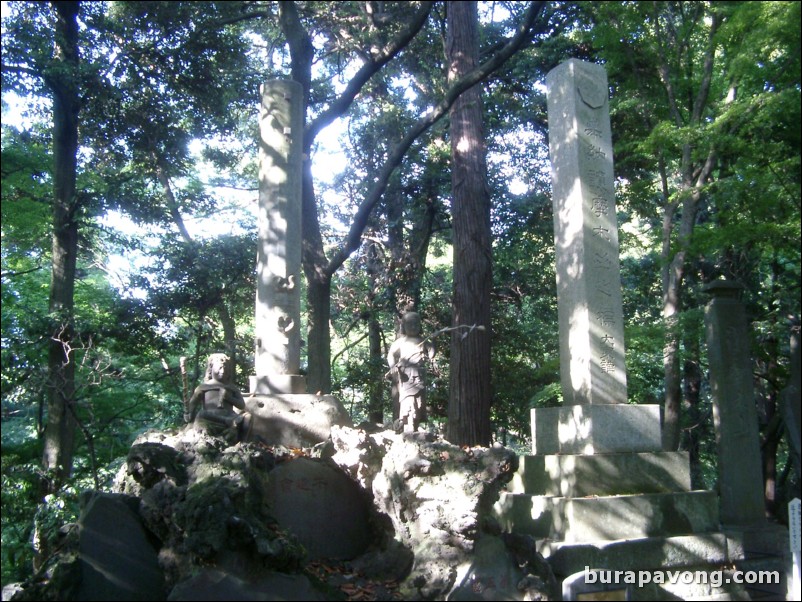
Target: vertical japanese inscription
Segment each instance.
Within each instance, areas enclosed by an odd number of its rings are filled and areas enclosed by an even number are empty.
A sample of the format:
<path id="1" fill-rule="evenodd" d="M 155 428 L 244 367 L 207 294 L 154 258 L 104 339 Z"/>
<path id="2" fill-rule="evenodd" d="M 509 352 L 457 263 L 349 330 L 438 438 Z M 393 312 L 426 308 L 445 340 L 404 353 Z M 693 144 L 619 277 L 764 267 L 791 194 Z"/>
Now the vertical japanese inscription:
<path id="1" fill-rule="evenodd" d="M 558 305 L 560 309 L 561 365 L 569 363 L 571 375 L 562 377 L 564 395 L 568 403 L 623 403 L 627 400 L 618 240 L 614 190 L 613 160 L 606 75 L 602 67 L 572 59 L 555 68 L 547 77 L 549 112 L 549 138 L 552 167 L 558 271 Z"/>

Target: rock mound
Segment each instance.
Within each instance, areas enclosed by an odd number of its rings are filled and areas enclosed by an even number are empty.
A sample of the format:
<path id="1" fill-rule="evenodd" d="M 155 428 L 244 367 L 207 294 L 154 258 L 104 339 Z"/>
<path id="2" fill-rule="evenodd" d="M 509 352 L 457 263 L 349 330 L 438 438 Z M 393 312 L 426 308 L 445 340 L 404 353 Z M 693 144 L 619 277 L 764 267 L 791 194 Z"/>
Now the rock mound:
<path id="1" fill-rule="evenodd" d="M 506 448 L 461 448 L 427 433 L 399 434 L 389 430 L 371 433 L 361 429 L 334 426 L 328 443 L 306 450 L 252 443 L 232 444 L 189 428 L 174 433 L 150 432 L 135 440 L 111 494 L 88 492 L 78 527 L 69 531 L 69 540 L 35 580 L 10 596 L 15 600 L 398 600 L 516 600 L 557 599 L 555 582 L 547 565 L 525 538 L 502 535 L 489 511 L 501 488 L 512 477 L 518 458 Z"/>

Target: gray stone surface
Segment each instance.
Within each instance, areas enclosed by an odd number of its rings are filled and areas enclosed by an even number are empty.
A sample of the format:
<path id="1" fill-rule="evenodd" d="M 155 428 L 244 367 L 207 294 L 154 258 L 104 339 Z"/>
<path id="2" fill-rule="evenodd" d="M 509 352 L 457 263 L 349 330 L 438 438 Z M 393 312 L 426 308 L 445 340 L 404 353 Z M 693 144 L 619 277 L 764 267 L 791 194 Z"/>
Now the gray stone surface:
<path id="1" fill-rule="evenodd" d="M 547 595 L 553 576 L 545 561 L 538 555 L 533 543 L 528 547 L 522 543 L 531 539 L 506 533 L 518 545 L 513 557 L 498 552 L 497 544 L 485 538 L 499 532 L 498 526 L 491 516 L 491 504 L 514 471 L 516 456 L 507 448 L 461 448 L 426 433 L 398 434 L 390 430 L 374 433 L 336 426 L 331 432 L 335 452 L 331 459 L 346 469 L 368 490 L 372 492 L 375 506 L 389 520 L 394 539 L 411 552 L 412 566 L 399 592 L 408 600 L 445 600 L 458 590 L 460 596 L 472 595 L 466 590 L 475 587 L 473 594 L 480 596 L 491 590 L 494 595 L 508 594 L 514 597 L 497 599 L 537 599 L 532 592 Z M 508 590 L 516 566 L 525 568 L 523 580 Z M 490 571 L 497 575 L 491 585 Z M 490 565 L 488 555 L 495 557 Z M 502 575 L 507 575 L 502 588 Z"/>
<path id="2" fill-rule="evenodd" d="M 613 162 L 606 73 L 603 67 L 571 58 L 552 70 L 546 77 L 554 217 L 560 350 L 561 381 L 565 405 L 627 403 L 627 393 L 618 236 L 614 193 Z"/>
<path id="3" fill-rule="evenodd" d="M 673 492 L 691 490 L 688 452 L 651 452 L 587 455 L 527 455 L 520 458 L 518 469 L 507 488 L 509 492 L 536 495 L 575 497 L 598 495 Z"/>
<path id="4" fill-rule="evenodd" d="M 300 371 L 301 324 L 300 320 L 301 216 L 301 186 L 303 119 L 302 85 L 291 80 L 270 80 L 263 85 L 260 117 L 259 172 L 259 232 L 257 256 L 257 281 L 255 331 L 256 344 L 255 361 L 255 377 L 252 381 L 253 392 L 262 394 L 277 393 L 305 393 L 305 387 Z"/>
<path id="5" fill-rule="evenodd" d="M 352 421 L 340 402 L 331 395 L 291 394 L 257 395 L 246 398 L 246 408 L 252 417 L 252 423 L 248 439 L 259 440 L 272 445 L 283 445 L 289 447 L 311 447 L 328 439 L 332 426 L 351 426 Z"/>
<path id="6" fill-rule="evenodd" d="M 714 296 L 705 309 L 705 322 L 718 461 L 719 489 L 722 522 L 726 525 L 747 525 L 765 522 L 765 513 L 758 419 L 755 405 L 749 335 L 744 308 L 738 297 L 741 287 L 727 281 L 715 281 L 705 286 L 705 291 Z"/>
<path id="7" fill-rule="evenodd" d="M 548 559 L 550 564 L 557 575 L 565 576 L 581 570 L 586 566 L 613 570 L 652 569 L 687 566 L 708 563 L 715 565 L 724 564 L 738 559 L 737 555 L 729 553 L 727 537 L 721 533 L 703 533 L 701 534 L 661 537 L 638 538 L 580 543 L 569 543 L 546 540 L 540 542 L 539 549 Z"/>
<path id="8" fill-rule="evenodd" d="M 214 568 L 202 568 L 200 572 L 189 579 L 175 586 L 167 599 L 178 602 L 199 601 L 319 601 L 331 599 L 313 587 L 308 578 L 302 574 L 291 575 L 282 573 L 270 573 L 250 582 Z"/>
<path id="9" fill-rule="evenodd" d="M 494 508 L 498 519 L 504 531 L 524 533 L 540 538 L 545 538 L 569 542 L 586 542 L 590 541 L 691 534 L 713 531 L 718 528 L 718 509 L 715 493 L 706 491 L 691 492 L 575 498 L 537 496 L 503 493 Z"/>
<path id="10" fill-rule="evenodd" d="M 278 466 L 271 472 L 265 502 L 281 527 L 294 534 L 306 549 L 310 558 L 352 559 L 365 552 L 371 541 L 371 530 L 369 524 L 369 505 L 367 499 L 354 481 L 341 470 L 322 461 L 301 457 Z"/>
<path id="11" fill-rule="evenodd" d="M 536 408 L 531 410 L 532 432 L 532 453 L 536 455 L 547 454 L 587 454 L 660 451 L 662 447 L 660 424 L 660 408 L 656 405 L 615 404 L 611 405 L 585 404 L 581 405 L 570 405 L 554 408 Z"/>
<path id="12" fill-rule="evenodd" d="M 472 562 L 468 566 L 462 565 L 457 576 L 456 586 L 448 597 L 448 601 L 511 600 L 520 600 L 529 584 L 526 572 L 517 566 L 512 553 L 500 537 L 484 536 L 477 541 Z M 538 584 L 541 592 L 547 588 L 542 581 Z"/>
<path id="13" fill-rule="evenodd" d="M 165 599 L 165 581 L 159 564 L 157 551 L 148 536 L 136 511 L 137 500 L 124 495 L 96 493 L 92 496 L 82 511 L 79 521 L 79 550 L 81 566 L 81 579 L 74 600 L 154 600 Z"/>

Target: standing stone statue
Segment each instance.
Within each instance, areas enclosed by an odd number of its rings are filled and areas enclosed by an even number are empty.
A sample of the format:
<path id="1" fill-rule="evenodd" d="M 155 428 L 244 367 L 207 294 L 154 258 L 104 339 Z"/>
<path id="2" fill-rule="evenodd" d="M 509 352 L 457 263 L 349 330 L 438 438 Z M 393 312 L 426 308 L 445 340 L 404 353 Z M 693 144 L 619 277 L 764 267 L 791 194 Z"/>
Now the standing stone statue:
<path id="1" fill-rule="evenodd" d="M 399 402 L 399 417 L 394 426 L 398 432 L 415 432 L 419 424 L 426 419 L 425 399 L 426 371 L 426 361 L 434 357 L 434 348 L 421 335 L 421 319 L 417 312 L 406 312 L 402 318 L 400 335 L 390 347 L 387 358 L 390 374 L 397 386 Z"/>
<path id="2" fill-rule="evenodd" d="M 196 429 L 202 430 L 214 435 L 220 435 L 230 442 L 240 441 L 244 439 L 249 424 L 248 415 L 245 411 L 245 402 L 238 388 L 233 384 L 232 365 L 230 358 L 223 353 L 216 353 L 209 356 L 207 363 L 207 368 L 204 382 L 196 388 L 187 406 L 184 417 L 187 422 L 193 424 Z"/>

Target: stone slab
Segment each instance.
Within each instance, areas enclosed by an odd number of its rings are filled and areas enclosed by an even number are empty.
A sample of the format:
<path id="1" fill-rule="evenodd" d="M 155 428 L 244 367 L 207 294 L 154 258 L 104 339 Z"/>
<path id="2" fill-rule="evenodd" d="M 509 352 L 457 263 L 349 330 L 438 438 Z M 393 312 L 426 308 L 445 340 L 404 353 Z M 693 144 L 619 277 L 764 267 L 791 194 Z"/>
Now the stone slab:
<path id="1" fill-rule="evenodd" d="M 268 374 L 259 376 L 251 375 L 249 381 L 251 393 L 259 395 L 286 394 L 307 394 L 306 377 L 302 375 L 284 374 Z"/>
<path id="2" fill-rule="evenodd" d="M 350 417 L 340 402 L 332 395 L 310 395 L 275 394 L 277 395 L 256 395 L 246 398 L 246 409 L 253 417 L 252 423 L 247 439 L 252 440 L 260 440 L 267 444 L 291 447 L 310 447 L 328 439 L 332 425 L 345 426 L 353 426 Z"/>
<path id="3" fill-rule="evenodd" d="M 364 553 L 371 541 L 371 530 L 368 524 L 369 514 L 368 502 L 356 482 L 339 469 L 322 461 L 302 457 L 282 463 L 270 472 L 270 479 L 265 496 L 271 515 L 277 520 L 280 526 L 296 536 L 312 560 L 326 558 L 348 560 Z"/>
<path id="4" fill-rule="evenodd" d="M 532 436 L 532 455 L 567 454 L 588 454 L 638 452 L 656 452 L 662 450 L 660 405 L 611 404 L 607 405 L 585 404 L 548 408 L 536 408 L 531 410 Z"/>
<path id="5" fill-rule="evenodd" d="M 301 321 L 300 315 L 302 230 L 303 103 L 303 87 L 293 80 L 269 80 L 261 88 L 259 155 L 259 188 L 255 318 L 254 326 L 255 340 L 254 370 L 257 377 L 300 375 Z M 252 389 L 260 393 L 305 393 L 306 391 L 276 387 L 265 391 Z M 271 384 L 269 379 L 263 379 L 260 384 Z"/>
<path id="6" fill-rule="evenodd" d="M 157 551 L 149 539 L 147 532 L 135 510 L 137 500 L 126 495 L 98 493 L 89 498 L 79 518 L 79 547 L 81 566 L 81 581 L 75 600 L 141 600 L 145 601 L 165 599 L 165 580 L 158 561 Z"/>
<path id="7" fill-rule="evenodd" d="M 703 491 L 690 492 L 573 498 L 503 493 L 494 507 L 494 512 L 504 531 L 528 534 L 534 537 L 573 542 L 680 535 L 715 531 L 718 527 L 718 502 L 714 492 Z"/>
<path id="8" fill-rule="evenodd" d="M 736 560 L 729 553 L 727 537 L 723 534 L 714 532 L 679 536 L 640 538 L 574 543 L 558 542 L 551 540 L 542 540 L 538 542 L 538 550 L 548 561 L 556 575 L 564 576 L 583 570 L 585 566 L 602 569 L 616 570 L 653 569 L 699 565 L 704 564 L 723 564 Z"/>
<path id="9" fill-rule="evenodd" d="M 197 574 L 175 586 L 167 599 L 171 601 L 227 601 L 231 600 L 246 601 L 270 601 L 275 600 L 298 601 L 322 601 L 330 598 L 314 587 L 306 575 L 301 574 L 293 575 L 275 572 L 271 572 L 252 581 L 245 581 L 235 576 L 214 568 L 204 567 Z"/>
<path id="10" fill-rule="evenodd" d="M 577 497 L 592 495 L 612 495 L 642 493 L 665 493 L 691 490 L 689 457 L 687 452 L 648 452 L 642 453 L 600 454 L 590 455 L 528 455 L 519 457 L 519 467 L 508 486 L 508 492 L 534 495 Z"/>
<path id="11" fill-rule="evenodd" d="M 705 321 L 713 415 L 716 436 L 718 479 L 722 522 L 727 525 L 747 525 L 764 522 L 765 511 L 759 429 L 754 393 L 749 330 L 744 306 L 737 297 L 740 285 L 725 281 L 714 281 L 705 285 L 704 290 L 715 296 L 705 307 Z"/>

